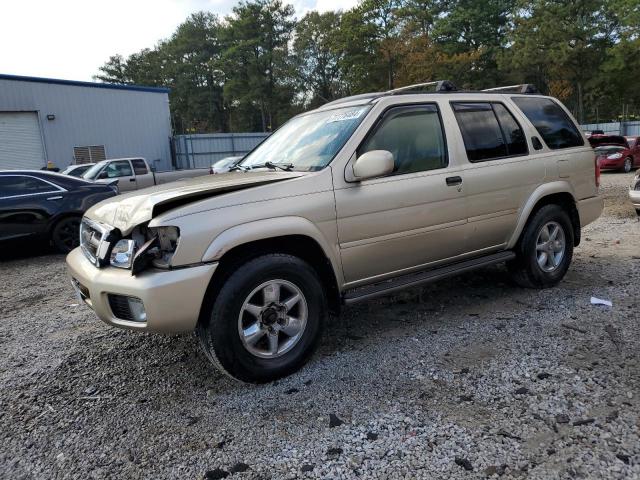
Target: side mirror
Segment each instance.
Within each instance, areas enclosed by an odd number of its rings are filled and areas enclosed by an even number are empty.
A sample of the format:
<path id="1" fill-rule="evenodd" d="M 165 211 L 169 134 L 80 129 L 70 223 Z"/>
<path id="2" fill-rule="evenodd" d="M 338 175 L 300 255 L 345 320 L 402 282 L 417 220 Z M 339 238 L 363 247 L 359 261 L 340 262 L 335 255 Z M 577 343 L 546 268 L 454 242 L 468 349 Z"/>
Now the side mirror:
<path id="1" fill-rule="evenodd" d="M 104 179 L 108 178 L 108 174 L 107 171 L 103 171 L 98 175 L 98 179 Z"/>
<path id="2" fill-rule="evenodd" d="M 359 181 L 382 176 L 392 173 L 394 169 L 394 160 L 393 155 L 391 152 L 384 150 L 373 150 L 365 153 L 356 159 L 353 165 L 353 173 L 355 180 Z"/>

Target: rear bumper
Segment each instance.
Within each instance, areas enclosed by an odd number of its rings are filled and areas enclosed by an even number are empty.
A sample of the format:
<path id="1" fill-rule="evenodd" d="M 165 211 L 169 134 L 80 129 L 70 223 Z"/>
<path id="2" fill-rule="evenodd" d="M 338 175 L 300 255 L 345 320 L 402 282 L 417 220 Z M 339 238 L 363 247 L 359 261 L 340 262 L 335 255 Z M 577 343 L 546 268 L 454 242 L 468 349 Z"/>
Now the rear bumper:
<path id="1" fill-rule="evenodd" d="M 602 197 L 593 197 L 577 201 L 577 207 L 579 214 L 580 222 L 580 226 L 583 227 L 599 218 L 604 208 L 604 203 Z"/>
<path id="2" fill-rule="evenodd" d="M 132 277 L 130 271 L 113 267 L 97 268 L 83 255 L 80 248 L 75 248 L 67 257 L 67 266 L 75 288 L 84 302 L 92 308 L 101 320 L 110 325 L 121 328 L 168 333 L 186 332 L 195 330 L 204 296 L 217 264 L 207 264 L 167 271 L 152 269 Z M 111 309 L 108 294 L 136 297 L 142 301 L 146 314 L 146 321 L 140 322 L 118 318 Z"/>

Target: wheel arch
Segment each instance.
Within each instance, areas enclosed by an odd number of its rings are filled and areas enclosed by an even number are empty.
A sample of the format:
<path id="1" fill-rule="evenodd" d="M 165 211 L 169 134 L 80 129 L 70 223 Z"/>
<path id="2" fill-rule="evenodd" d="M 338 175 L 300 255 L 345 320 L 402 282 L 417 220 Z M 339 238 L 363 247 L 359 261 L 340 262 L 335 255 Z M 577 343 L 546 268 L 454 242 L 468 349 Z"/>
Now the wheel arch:
<path id="1" fill-rule="evenodd" d="M 574 246 L 579 246 L 581 239 L 581 228 L 579 214 L 576 204 L 576 201 L 570 186 L 567 182 L 553 182 L 539 187 L 528 199 L 520 214 L 516 228 L 508 243 L 507 248 L 511 249 L 515 247 L 519 240 L 529 219 L 541 208 L 546 205 L 552 204 L 556 204 L 565 208 L 570 217 L 573 228 Z"/>
<path id="2" fill-rule="evenodd" d="M 203 313 L 208 312 L 210 306 L 207 302 L 213 302 L 225 281 L 229 276 L 239 265 L 259 256 L 271 253 L 283 253 L 297 256 L 311 265 L 317 272 L 326 289 L 330 311 L 337 314 L 340 310 L 341 302 L 340 292 L 341 278 L 341 271 L 335 266 L 336 260 L 327 251 L 327 246 L 316 236 L 321 234 L 318 230 L 315 235 L 306 228 L 303 232 L 298 229 L 296 233 L 282 234 L 281 226 L 277 219 L 271 219 L 238 226 L 228 230 L 219 235 L 210 245 L 202 260 L 208 262 L 216 260 L 219 264 L 211 280 L 201 307 L 201 322 Z M 288 228 L 289 233 L 297 229 Z"/>

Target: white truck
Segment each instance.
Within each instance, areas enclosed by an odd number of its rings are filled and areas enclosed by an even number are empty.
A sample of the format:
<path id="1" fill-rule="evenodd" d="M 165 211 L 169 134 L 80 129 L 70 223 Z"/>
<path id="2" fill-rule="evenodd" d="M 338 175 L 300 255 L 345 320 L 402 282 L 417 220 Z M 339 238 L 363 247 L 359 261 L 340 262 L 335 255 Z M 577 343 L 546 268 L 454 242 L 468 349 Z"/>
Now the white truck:
<path id="1" fill-rule="evenodd" d="M 133 158 L 127 158 L 107 159 L 96 164 L 87 171 L 83 176 L 84 179 L 99 183 L 111 183 L 115 180 L 118 180 L 118 188 L 120 192 L 126 192 L 183 179 L 195 177 L 209 174 L 209 168 L 205 168 L 158 172 L 154 172 L 145 159 L 138 157 Z"/>

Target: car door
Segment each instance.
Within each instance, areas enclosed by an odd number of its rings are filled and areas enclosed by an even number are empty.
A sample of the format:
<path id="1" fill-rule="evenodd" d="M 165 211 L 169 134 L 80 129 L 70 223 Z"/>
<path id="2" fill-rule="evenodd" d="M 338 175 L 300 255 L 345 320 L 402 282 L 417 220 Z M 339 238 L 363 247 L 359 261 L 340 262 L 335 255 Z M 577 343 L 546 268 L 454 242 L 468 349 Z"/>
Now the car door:
<path id="1" fill-rule="evenodd" d="M 61 208 L 67 191 L 63 188 L 34 176 L 16 174 L 0 175 L 0 240 L 4 240 L 32 235 L 43 234 L 47 233 L 49 219 L 58 213 Z"/>
<path id="2" fill-rule="evenodd" d="M 136 177 L 129 160 L 114 160 L 109 163 L 100 174 L 99 178 L 103 179 L 111 180 L 118 179 L 118 188 L 120 192 L 132 191 L 137 189 Z"/>
<path id="3" fill-rule="evenodd" d="M 365 152 L 373 150 L 387 150 L 393 154 L 395 166 L 393 173 L 384 177 L 348 183 L 346 187 L 335 189 L 339 245 L 345 279 L 348 287 L 402 274 L 455 256 L 461 252 L 466 218 L 461 173 L 450 167 L 443 125 L 437 103 L 426 104 L 397 106 L 387 109 L 365 138 L 345 168 L 353 168 L 353 161 Z"/>
<path id="4" fill-rule="evenodd" d="M 131 161 L 134 171 L 136 178 L 136 184 L 138 189 L 152 186 L 155 184 L 154 180 L 153 173 L 149 171 L 146 161 L 142 159 L 132 159 Z"/>
<path id="5" fill-rule="evenodd" d="M 465 245 L 466 254 L 479 254 L 499 249 L 505 246 L 516 226 L 520 209 L 530 194 L 544 180 L 545 170 L 545 161 L 536 160 L 530 155 L 526 137 L 523 129 L 510 110 L 501 101 L 469 101 L 461 100 L 450 103 L 458 125 L 469 163 L 464 172 L 468 220 Z"/>

